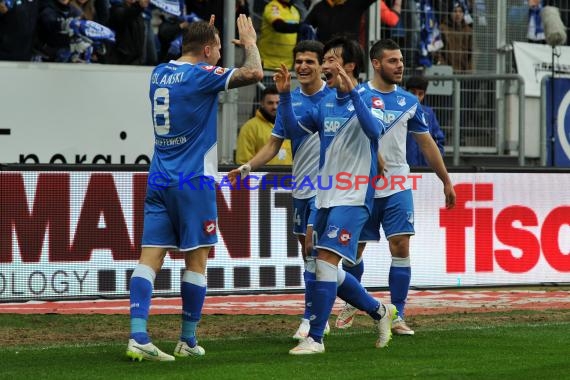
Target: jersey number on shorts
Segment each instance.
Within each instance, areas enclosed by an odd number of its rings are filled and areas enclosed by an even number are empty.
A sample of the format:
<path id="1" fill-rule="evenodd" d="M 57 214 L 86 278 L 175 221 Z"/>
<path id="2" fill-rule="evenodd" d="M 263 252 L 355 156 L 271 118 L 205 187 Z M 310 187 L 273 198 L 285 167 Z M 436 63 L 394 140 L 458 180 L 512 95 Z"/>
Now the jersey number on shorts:
<path id="1" fill-rule="evenodd" d="M 164 135 L 168 134 L 170 129 L 169 110 L 169 88 L 157 88 L 154 93 L 153 102 L 153 119 L 155 130 L 156 135 Z"/>
<path id="2" fill-rule="evenodd" d="M 302 225 L 301 224 L 301 217 L 299 213 L 297 208 L 295 208 L 294 211 L 294 223 L 298 226 Z"/>

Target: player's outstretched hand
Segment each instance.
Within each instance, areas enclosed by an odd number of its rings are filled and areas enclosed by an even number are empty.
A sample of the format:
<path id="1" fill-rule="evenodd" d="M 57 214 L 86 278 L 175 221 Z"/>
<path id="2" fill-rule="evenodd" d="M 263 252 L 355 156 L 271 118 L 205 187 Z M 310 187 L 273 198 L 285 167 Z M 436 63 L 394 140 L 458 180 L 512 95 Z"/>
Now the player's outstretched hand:
<path id="1" fill-rule="evenodd" d="M 445 196 L 446 206 L 447 209 L 451 209 L 455 207 L 456 201 L 456 193 L 455 193 L 453 185 L 450 183 L 444 185 L 444 192 Z"/>
<path id="2" fill-rule="evenodd" d="M 238 39 L 232 41 L 235 45 L 246 46 L 255 45 L 257 40 L 257 36 L 251 18 L 241 13 L 237 18 L 236 23 L 238 30 Z"/>
<path id="3" fill-rule="evenodd" d="M 336 63 L 339 77 L 340 81 L 340 89 L 338 89 L 342 92 L 350 92 L 351 90 L 355 88 L 354 84 L 351 77 L 347 74 L 343 67 L 338 63 Z"/>
<path id="4" fill-rule="evenodd" d="M 232 186 L 236 186 L 238 179 L 238 177 L 242 179 L 243 179 L 249 175 L 251 171 L 251 166 L 248 164 L 244 164 L 239 167 L 239 168 L 231 170 L 228 174 L 228 178 Z"/>
<path id="5" fill-rule="evenodd" d="M 215 19 L 215 15 L 213 13 L 210 18 L 209 23 L 210 26 L 214 26 Z"/>
<path id="6" fill-rule="evenodd" d="M 276 87 L 279 93 L 289 92 L 291 87 L 291 75 L 287 67 L 286 67 L 282 62 L 273 77 Z"/>

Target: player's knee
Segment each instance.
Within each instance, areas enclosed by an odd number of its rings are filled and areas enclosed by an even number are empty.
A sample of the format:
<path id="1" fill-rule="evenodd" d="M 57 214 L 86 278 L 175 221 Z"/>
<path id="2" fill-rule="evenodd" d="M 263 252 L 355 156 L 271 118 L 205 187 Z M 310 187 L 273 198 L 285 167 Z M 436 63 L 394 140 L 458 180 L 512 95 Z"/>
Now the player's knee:
<path id="1" fill-rule="evenodd" d="M 394 257 L 399 257 L 404 258 L 409 257 L 409 236 L 399 236 L 390 238 L 389 243 L 391 255 Z"/>

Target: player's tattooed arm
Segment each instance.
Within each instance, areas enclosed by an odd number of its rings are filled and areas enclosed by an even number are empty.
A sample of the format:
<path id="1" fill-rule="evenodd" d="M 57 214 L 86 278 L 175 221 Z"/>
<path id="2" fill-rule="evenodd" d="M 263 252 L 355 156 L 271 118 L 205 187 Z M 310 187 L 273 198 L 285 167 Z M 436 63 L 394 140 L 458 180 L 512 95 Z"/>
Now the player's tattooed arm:
<path id="1" fill-rule="evenodd" d="M 263 78 L 263 71 L 259 51 L 256 45 L 257 36 L 251 19 L 242 14 L 238 18 L 236 22 L 238 28 L 239 38 L 238 40 L 234 40 L 234 43 L 243 47 L 245 51 L 245 61 L 242 67 L 235 70 L 229 82 L 229 88 L 235 88 L 256 83 Z"/>
<path id="2" fill-rule="evenodd" d="M 229 82 L 229 88 L 235 88 L 248 85 L 253 84 L 259 81 L 263 78 L 263 73 L 260 55 L 257 47 L 254 43 L 254 45 L 245 46 L 245 61 L 242 67 L 236 70 L 233 74 Z"/>

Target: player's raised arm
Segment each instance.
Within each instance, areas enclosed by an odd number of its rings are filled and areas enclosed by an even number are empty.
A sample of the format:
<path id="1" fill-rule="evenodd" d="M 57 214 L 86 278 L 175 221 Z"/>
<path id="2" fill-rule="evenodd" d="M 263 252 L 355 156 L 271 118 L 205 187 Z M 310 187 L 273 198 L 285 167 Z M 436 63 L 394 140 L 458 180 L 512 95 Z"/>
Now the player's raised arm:
<path id="1" fill-rule="evenodd" d="M 291 81 L 291 75 L 287 68 L 284 64 L 281 64 L 273 78 L 277 89 L 280 95 L 280 99 L 278 107 L 277 116 L 278 122 L 282 123 L 288 138 L 294 138 L 303 133 L 303 130 L 310 133 L 316 132 L 318 128 L 313 118 L 313 114 L 315 110 L 304 115 L 299 120 L 293 110 L 290 91 Z"/>
<path id="2" fill-rule="evenodd" d="M 243 47 L 245 51 L 245 61 L 242 67 L 236 69 L 230 79 L 228 87 L 231 88 L 235 88 L 253 84 L 263 79 L 263 72 L 260 55 L 256 43 L 257 36 L 250 17 L 240 14 L 236 22 L 238 29 L 239 39 L 234 41 L 234 43 Z"/>
<path id="3" fill-rule="evenodd" d="M 351 77 L 347 73 L 341 65 L 337 63 L 337 68 L 341 82 L 341 87 L 339 91 L 349 93 L 353 104 L 355 108 L 355 112 L 364 132 L 369 138 L 377 140 L 380 136 L 383 126 L 380 121 L 371 114 L 370 109 L 366 106 L 357 90 Z"/>

